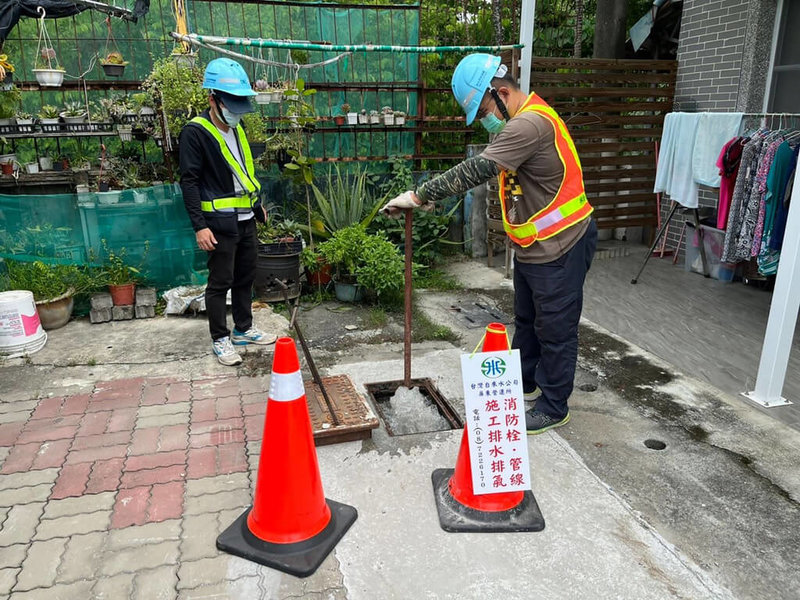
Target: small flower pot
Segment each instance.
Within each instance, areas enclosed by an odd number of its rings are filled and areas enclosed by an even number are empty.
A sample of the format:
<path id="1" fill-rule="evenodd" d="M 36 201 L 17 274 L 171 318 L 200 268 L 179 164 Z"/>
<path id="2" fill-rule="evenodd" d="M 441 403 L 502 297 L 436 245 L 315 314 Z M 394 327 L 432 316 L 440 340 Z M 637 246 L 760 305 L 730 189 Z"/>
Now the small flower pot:
<path id="1" fill-rule="evenodd" d="M 331 275 L 332 269 L 330 264 L 323 264 L 320 269 L 314 272 L 306 271 L 306 277 L 309 284 L 313 286 L 326 286 L 331 280 Z"/>
<path id="2" fill-rule="evenodd" d="M 197 54 L 193 52 L 185 53 L 175 52 L 171 54 L 173 59 L 177 65 L 182 67 L 191 68 L 195 66 L 197 58 Z"/>
<path id="3" fill-rule="evenodd" d="M 123 73 L 127 64 L 127 62 L 119 64 L 117 63 L 101 63 L 104 73 L 108 77 L 112 77 L 116 78 L 121 76 Z"/>
<path id="4" fill-rule="evenodd" d="M 6 163 L 0 163 L 0 171 L 1 169 L 3 175 L 13 175 L 14 171 L 14 163 L 10 162 Z"/>
<path id="5" fill-rule="evenodd" d="M 29 133 L 33 132 L 34 128 L 34 119 L 25 119 L 17 118 L 16 121 L 17 128 L 20 133 Z"/>
<path id="6" fill-rule="evenodd" d="M 43 156 L 39 158 L 39 165 L 42 171 L 48 171 L 53 169 L 53 160 L 49 157 Z"/>
<path id="7" fill-rule="evenodd" d="M 272 93 L 264 91 L 257 91 L 256 96 L 254 96 L 254 101 L 258 104 L 263 105 L 271 103 L 272 99 Z"/>
<path id="8" fill-rule="evenodd" d="M 60 132 L 60 122 L 58 118 L 41 118 L 40 121 L 41 127 L 43 132 L 50 133 Z"/>
<path id="9" fill-rule="evenodd" d="M 36 302 L 36 306 L 42 327 L 46 330 L 53 330 L 64 326 L 69 320 L 71 316 L 74 304 L 74 290 L 70 290 L 62 295 L 52 299 Z"/>
<path id="10" fill-rule="evenodd" d="M 124 142 L 130 142 L 133 136 L 132 131 L 132 126 L 118 126 L 117 131 L 121 141 Z"/>
<path id="11" fill-rule="evenodd" d="M 358 120 L 358 124 L 368 124 L 369 122 L 369 116 L 364 114 L 359 113 L 357 119 Z"/>
<path id="12" fill-rule="evenodd" d="M 347 115 L 347 124 L 350 125 L 356 125 L 358 122 L 358 113 L 354 112 L 348 112 Z"/>
<path id="13" fill-rule="evenodd" d="M 60 87 L 63 82 L 65 71 L 60 69 L 32 69 L 40 86 L 45 87 Z"/>
<path id="14" fill-rule="evenodd" d="M 125 306 L 134 304 L 135 290 L 136 285 L 133 283 L 120 285 L 109 285 L 108 287 L 112 298 L 113 306 Z"/>
<path id="15" fill-rule="evenodd" d="M 70 126 L 79 125 L 85 123 L 87 117 L 86 113 L 76 116 L 66 116 L 65 113 L 61 113 L 61 117 L 66 125 Z"/>
<path id="16" fill-rule="evenodd" d="M 35 174 L 39 173 L 39 164 L 37 163 L 28 163 L 25 165 L 26 171 L 29 174 Z"/>
<path id="17" fill-rule="evenodd" d="M 362 299 L 363 293 L 363 287 L 358 284 L 347 283 L 340 281 L 334 281 L 335 293 L 336 298 L 342 302 L 347 302 L 349 303 L 358 302 Z"/>
<path id="18" fill-rule="evenodd" d="M 405 116 L 399 116 L 395 115 L 395 122 L 394 124 L 398 126 L 403 125 L 404 125 L 406 119 Z"/>
<path id="19" fill-rule="evenodd" d="M 280 104 L 283 100 L 283 91 L 279 89 L 278 89 L 271 91 L 271 103 L 276 104 Z"/>
<path id="20" fill-rule="evenodd" d="M 374 124 L 380 124 L 380 115 L 370 115 L 370 124 L 376 125 Z"/>
<path id="21" fill-rule="evenodd" d="M 336 115 L 338 116 L 334 116 L 334 121 L 337 126 L 341 126 L 345 124 L 345 117 L 341 115 Z"/>
<path id="22" fill-rule="evenodd" d="M 384 124 L 387 126 L 391 126 L 395 125 L 395 118 L 394 114 L 384 114 L 383 116 Z"/>

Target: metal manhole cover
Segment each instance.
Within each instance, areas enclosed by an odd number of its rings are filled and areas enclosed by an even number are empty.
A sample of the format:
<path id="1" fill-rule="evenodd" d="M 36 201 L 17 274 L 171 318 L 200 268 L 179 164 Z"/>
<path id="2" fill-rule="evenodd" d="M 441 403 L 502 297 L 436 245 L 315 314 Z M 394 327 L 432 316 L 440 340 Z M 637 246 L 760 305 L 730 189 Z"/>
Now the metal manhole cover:
<path id="1" fill-rule="evenodd" d="M 513 319 L 497 308 L 481 302 L 458 302 L 451 305 L 449 309 L 456 313 L 457 320 L 464 324 L 469 329 L 486 327 L 490 323 L 497 322 L 505 324 L 509 324 L 513 323 Z"/>
<path id="2" fill-rule="evenodd" d="M 370 438 L 372 429 L 379 427 L 379 422 L 367 403 L 357 391 L 347 375 L 323 377 L 322 381 L 333 406 L 339 424 L 335 425 L 319 387 L 312 381 L 304 381 L 308 407 L 316 446 Z"/>

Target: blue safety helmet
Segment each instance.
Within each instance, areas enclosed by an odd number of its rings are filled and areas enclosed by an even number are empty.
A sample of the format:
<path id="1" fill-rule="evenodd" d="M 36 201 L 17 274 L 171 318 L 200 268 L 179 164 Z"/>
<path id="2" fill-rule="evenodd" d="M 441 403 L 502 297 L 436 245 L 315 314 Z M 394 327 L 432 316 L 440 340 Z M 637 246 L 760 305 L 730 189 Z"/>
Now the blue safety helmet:
<path id="1" fill-rule="evenodd" d="M 455 98 L 465 112 L 467 125 L 471 125 L 475 118 L 484 94 L 491 86 L 491 81 L 498 71 L 502 58 L 488 54 L 478 53 L 468 55 L 461 60 L 454 71 L 451 82 L 451 87 Z"/>
<path id="2" fill-rule="evenodd" d="M 220 91 L 235 96 L 245 97 L 258 95 L 252 88 L 247 74 L 241 65 L 233 60 L 225 58 L 217 58 L 208 63 L 204 73 L 203 88 L 211 90 Z"/>

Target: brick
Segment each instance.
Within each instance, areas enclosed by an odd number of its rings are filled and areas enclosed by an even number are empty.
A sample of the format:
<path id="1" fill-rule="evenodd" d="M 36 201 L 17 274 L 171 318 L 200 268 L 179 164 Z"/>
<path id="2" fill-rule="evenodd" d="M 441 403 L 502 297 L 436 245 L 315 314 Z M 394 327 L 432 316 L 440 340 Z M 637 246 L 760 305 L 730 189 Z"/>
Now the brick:
<path id="1" fill-rule="evenodd" d="M 19 504 L 44 501 L 48 498 L 53 487 L 52 483 L 48 483 L 35 486 L 0 491 L 0 507 L 9 507 Z M 3 478 L 13 476 L 8 475 Z"/>
<path id="2" fill-rule="evenodd" d="M 32 419 L 51 418 L 59 415 L 64 399 L 63 397 L 52 397 L 41 400 L 31 416 Z"/>
<path id="3" fill-rule="evenodd" d="M 18 574 L 22 570 L 18 567 L 12 568 L 0 568 L 0 597 L 9 598 L 11 589 L 15 586 Z"/>
<path id="4" fill-rule="evenodd" d="M 67 465 L 85 462 L 94 462 L 107 459 L 125 457 L 127 452 L 127 443 L 122 445 L 108 446 L 72 451 L 68 454 L 66 463 Z"/>
<path id="5" fill-rule="evenodd" d="M 133 430 L 136 422 L 137 409 L 132 407 L 130 408 L 118 408 L 112 411 L 112 414 L 109 420 L 107 431 L 111 433 L 120 431 L 129 432 Z"/>
<path id="6" fill-rule="evenodd" d="M 216 493 L 193 497 L 186 495 L 184 513 L 188 515 L 205 513 L 210 512 L 216 512 L 220 510 L 237 508 L 243 510 L 252 504 L 252 498 L 249 489 L 241 489 L 237 490 L 227 490 Z"/>
<path id="7" fill-rule="evenodd" d="M 133 525 L 140 525 L 146 522 L 146 516 L 147 506 L 150 494 L 150 487 L 144 487 L 120 490 L 118 493 L 111 520 L 111 528 L 114 529 L 126 527 Z"/>
<path id="8" fill-rule="evenodd" d="M 82 414 L 86 411 L 90 397 L 88 394 L 79 394 L 81 395 L 76 395 L 65 398 L 61 410 L 62 415 Z"/>
<path id="9" fill-rule="evenodd" d="M 159 451 L 164 451 L 185 450 L 188 446 L 188 434 L 189 426 L 186 424 L 165 426 L 160 429 L 159 447 Z"/>
<path id="10" fill-rule="evenodd" d="M 123 473 L 120 482 L 120 488 L 133 488 L 150 485 L 183 480 L 186 476 L 186 466 L 182 464 L 151 469 L 146 469 Z"/>
<path id="11" fill-rule="evenodd" d="M 175 590 L 177 583 L 177 566 L 162 566 L 155 569 L 140 572 L 136 574 L 134 587 L 135 593 L 131 598 L 134 600 L 172 600 L 175 596 Z"/>
<path id="12" fill-rule="evenodd" d="M 209 543 L 209 539 L 218 535 L 220 530 L 217 513 L 203 513 L 196 515 L 188 515 L 183 518 L 183 523 L 180 547 L 182 562 L 217 556 L 218 552 L 214 544 Z"/>
<path id="13" fill-rule="evenodd" d="M 85 491 L 92 465 L 88 463 L 73 465 L 65 465 L 61 470 L 52 491 L 51 499 L 60 499 L 69 497 L 82 496 Z"/>
<path id="14" fill-rule="evenodd" d="M 16 443 L 23 444 L 34 442 L 43 442 L 61 439 L 70 439 L 76 436 L 78 425 L 69 425 L 65 426 L 52 428 L 45 428 L 30 430 L 23 430 Z"/>
<path id="15" fill-rule="evenodd" d="M 32 419 L 28 421 L 22 433 L 23 435 L 30 432 L 40 432 L 55 429 L 60 427 L 77 426 L 81 421 L 81 415 L 57 415 L 53 417 L 38 419 Z M 18 440 L 17 443 L 25 443 Z"/>
<path id="16" fill-rule="evenodd" d="M 178 519 L 156 523 L 148 523 L 143 525 L 120 529 L 109 532 L 106 548 L 110 553 L 130 548 L 145 548 L 150 545 L 168 540 L 179 540 L 181 533 L 181 523 Z"/>
<path id="17" fill-rule="evenodd" d="M 92 494 L 114 491 L 118 489 L 125 459 L 121 457 L 97 461 L 93 464 L 86 487 L 86 494 Z"/>
<path id="18" fill-rule="evenodd" d="M 188 402 L 191 398 L 191 387 L 189 383 L 184 382 L 180 383 L 170 384 L 167 395 L 167 403 Z"/>
<path id="19" fill-rule="evenodd" d="M 45 502 L 22 504 L 11 506 L 8 511 L 7 517 L 0 527 L 0 557 L 0 561 L 3 566 L 18 566 L 21 562 L 14 565 L 9 563 L 5 555 L 8 549 L 5 547 L 17 544 L 29 544 L 35 534 L 36 528 L 45 506 Z"/>
<path id="20" fill-rule="evenodd" d="M 137 415 L 139 419 L 158 417 L 162 417 L 171 415 L 178 414 L 188 418 L 191 407 L 187 401 L 186 403 L 165 404 L 149 406 L 141 406 L 138 410 L 138 414 Z"/>
<path id="21" fill-rule="evenodd" d="M 157 484 L 152 487 L 150 502 L 148 509 L 148 521 L 153 522 L 159 522 L 171 519 L 181 519 L 183 512 L 183 504 L 185 487 L 183 481 L 171 481 L 173 482 Z"/>
<path id="22" fill-rule="evenodd" d="M 161 467 L 176 465 L 184 465 L 186 462 L 186 451 L 173 451 L 171 452 L 162 452 L 151 455 L 143 456 L 131 456 L 127 458 L 125 465 L 125 471 L 136 471 L 142 469 L 151 469 Z"/>
<path id="23" fill-rule="evenodd" d="M 204 399 L 202 400 L 196 400 L 192 403 L 191 416 L 191 423 L 210 421 L 214 421 L 216 418 L 216 410 L 213 399 Z"/>
<path id="24" fill-rule="evenodd" d="M 102 309 L 91 309 L 89 314 L 90 318 L 90 323 L 95 324 L 103 323 L 112 321 L 113 315 L 112 308 L 106 308 Z"/>
<path id="25" fill-rule="evenodd" d="M 142 395 L 141 406 L 157 405 L 165 403 L 167 399 L 167 392 L 169 388 L 169 384 L 160 384 L 158 385 L 147 385 L 144 387 Z"/>
<path id="26" fill-rule="evenodd" d="M 244 425 L 246 440 L 249 442 L 262 440 L 264 428 L 264 416 L 252 416 L 244 418 Z"/>
<path id="27" fill-rule="evenodd" d="M 247 577 L 240 577 L 233 581 L 229 581 L 188 589 L 180 589 L 177 600 L 205 600 L 219 598 L 258 598 L 262 596 L 261 578 L 256 576 L 251 576 Z M 326 598 L 326 600 L 346 600 L 345 595 L 338 598 Z"/>
<path id="28" fill-rule="evenodd" d="M 187 478 L 192 479 L 198 479 L 217 475 L 217 449 L 211 446 L 200 448 L 189 448 L 187 455 Z"/>
<path id="29" fill-rule="evenodd" d="M 6 475 L 0 479 L 0 491 L 8 491 L 31 486 L 36 486 L 42 484 L 52 484 L 58 476 L 58 470 L 54 468 L 10 474 Z"/>
<path id="30" fill-rule="evenodd" d="M 112 309 L 112 320 L 116 321 L 129 320 L 134 318 L 134 305 L 122 305 L 120 306 L 114 306 Z"/>
<path id="31" fill-rule="evenodd" d="M 138 400 L 145 380 L 142 378 L 131 378 L 106 381 L 97 383 L 92 400 L 97 401 L 118 400 L 116 401 L 135 400 L 134 405 L 138 404 Z"/>
<path id="32" fill-rule="evenodd" d="M 134 573 L 121 573 L 112 577 L 102 578 L 97 580 L 92 591 L 92 598 L 95 600 L 119 600 L 129 598 L 133 590 L 133 585 Z"/>
<path id="33" fill-rule="evenodd" d="M 144 306 L 136 305 L 134 309 L 134 315 L 136 319 L 155 318 L 155 306 Z"/>
<path id="34" fill-rule="evenodd" d="M 188 587 L 195 588 L 199 586 L 215 584 L 221 581 L 234 580 L 243 577 L 258 575 L 260 566 L 256 563 L 232 557 L 227 560 L 220 560 L 216 558 L 211 558 L 194 561 L 186 561 L 181 563 L 178 572 L 178 589 L 184 589 Z M 234 569 L 228 562 L 233 560 L 237 563 Z"/>
<path id="35" fill-rule="evenodd" d="M 37 470 L 50 468 L 61 467 L 64 463 L 72 441 L 70 440 L 55 440 L 57 441 L 46 442 L 40 446 L 36 454 L 31 468 Z"/>
<path id="36" fill-rule="evenodd" d="M 210 445 L 218 445 L 235 442 L 244 442 L 243 418 L 235 418 L 220 421 L 204 423 L 197 425 L 193 424 L 190 430 L 190 447 L 200 447 Z"/>
<path id="37" fill-rule="evenodd" d="M 79 436 L 89 436 L 102 434 L 106 432 L 111 415 L 111 411 L 88 412 L 82 419 L 77 434 Z"/>
<path id="38" fill-rule="evenodd" d="M 131 570 L 131 565 L 136 565 L 136 571 L 155 568 L 178 563 L 178 542 L 173 540 L 149 545 L 142 548 L 136 548 L 118 551 L 108 557 L 100 566 L 100 572 L 104 575 L 111 575 Z"/>
<path id="39" fill-rule="evenodd" d="M 32 542 L 18 578 L 14 591 L 23 591 L 41 587 L 50 587 L 55 583 L 57 570 L 59 564 L 67 542 L 67 538 L 58 538 L 54 539 Z"/>
<path id="40" fill-rule="evenodd" d="M 219 476 L 196 480 L 187 480 L 186 491 L 187 496 L 201 496 L 218 493 L 224 490 L 228 491 L 238 489 L 245 490 L 248 495 L 250 492 L 250 480 L 248 474 L 244 473 L 237 473 L 233 474 L 227 474 Z"/>
<path id="41" fill-rule="evenodd" d="M 137 419 L 136 424 L 137 428 L 159 427 L 164 426 L 179 425 L 187 423 L 189 419 L 188 413 L 184 412 L 176 412 L 178 413 L 151 416 Z"/>
<path id="42" fill-rule="evenodd" d="M 130 431 L 121 431 L 119 432 L 77 437 L 74 441 L 72 448 L 73 451 L 123 444 L 127 444 L 130 440 L 131 435 Z"/>
<path id="43" fill-rule="evenodd" d="M 83 580 L 67 584 L 60 584 L 47 588 L 38 588 L 27 592 L 21 593 L 15 591 L 10 600 L 71 600 L 87 598 L 97 598 L 90 593 L 94 584 L 93 580 L 87 581 Z"/>
<path id="44" fill-rule="evenodd" d="M 218 470 L 217 474 L 225 474 L 237 472 L 246 472 L 248 467 L 244 443 L 233 443 L 224 445 L 217 447 L 218 457 Z"/>
<path id="45" fill-rule="evenodd" d="M 51 539 L 57 537 L 66 537 L 100 531 L 107 531 L 111 513 L 111 509 L 102 511 L 88 512 L 77 515 L 65 516 L 52 519 L 44 519 L 40 522 L 34 539 L 41 540 Z"/>
<path id="46" fill-rule="evenodd" d="M 10 451 L 0 470 L 0 473 L 7 474 L 27 471 L 31 469 L 38 452 L 42 445 L 39 443 L 32 443 L 28 444 L 19 444 L 10 449 Z"/>
<path id="47" fill-rule="evenodd" d="M 214 379 L 198 380 L 192 382 L 192 398 L 196 400 L 206 398 L 216 398 L 239 394 L 239 385 L 235 377 L 222 377 Z"/>
<path id="48" fill-rule="evenodd" d="M 158 451 L 161 427 L 149 427 L 147 428 L 138 428 L 133 431 L 131 442 L 128 454 L 131 456 L 154 453 Z"/>
<path id="49" fill-rule="evenodd" d="M 20 567 L 25 558 L 30 538 L 28 538 L 28 541 L 7 546 L 3 545 L 2 550 L 0 553 L 0 569 L 13 568 Z"/>
<path id="50" fill-rule="evenodd" d="M 227 419 L 238 418 L 242 416 L 242 407 L 238 396 L 227 397 L 219 398 L 216 402 L 217 419 L 223 420 Z"/>
<path id="51" fill-rule="evenodd" d="M 135 296 L 135 304 L 145 306 L 155 306 L 157 301 L 156 293 L 156 289 L 151 287 L 145 288 L 136 287 Z"/>
<path id="52" fill-rule="evenodd" d="M 78 515 L 84 513 L 89 513 L 99 511 L 109 510 L 113 507 L 115 499 L 113 493 L 101 493 L 95 494 L 85 495 L 79 498 L 67 498 L 48 502 L 44 509 L 43 518 L 48 519 L 55 519 L 60 517 Z"/>
<path id="53" fill-rule="evenodd" d="M 91 308 L 96 310 L 99 309 L 105 309 L 113 307 L 113 302 L 110 293 L 96 293 L 91 296 Z"/>
<path id="54" fill-rule="evenodd" d="M 3 402 L 0 402 L 0 414 L 4 414 L 3 421 L 8 422 L 20 420 L 16 418 L 10 418 L 10 415 L 14 413 L 26 413 L 22 420 L 26 420 L 39 403 L 39 400 L 34 399 L 24 401 L 20 399 L 16 400 L 10 397 L 5 397 Z"/>
<path id="55" fill-rule="evenodd" d="M 94 581 L 97 565 L 101 563 L 104 557 L 104 550 L 103 546 L 108 536 L 107 532 L 94 532 L 90 533 L 72 536 L 67 542 L 58 574 L 58 582 L 65 583 L 85 579 Z"/>

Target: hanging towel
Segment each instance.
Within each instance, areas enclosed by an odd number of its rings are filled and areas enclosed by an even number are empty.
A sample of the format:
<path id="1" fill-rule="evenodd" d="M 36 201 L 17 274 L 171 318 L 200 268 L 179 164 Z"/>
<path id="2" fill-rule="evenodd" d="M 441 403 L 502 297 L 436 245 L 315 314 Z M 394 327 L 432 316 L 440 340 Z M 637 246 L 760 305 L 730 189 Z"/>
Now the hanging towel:
<path id="1" fill-rule="evenodd" d="M 720 186 L 720 174 L 716 162 L 722 148 L 729 140 L 738 134 L 744 113 L 700 113 L 696 138 L 692 154 L 692 167 L 694 182 L 716 188 Z"/>
<path id="2" fill-rule="evenodd" d="M 671 199 L 688 208 L 698 208 L 698 187 L 693 178 L 692 171 L 692 157 L 700 113 L 679 113 L 667 113 L 665 120 L 654 188 L 654 192 L 666 192 Z"/>

